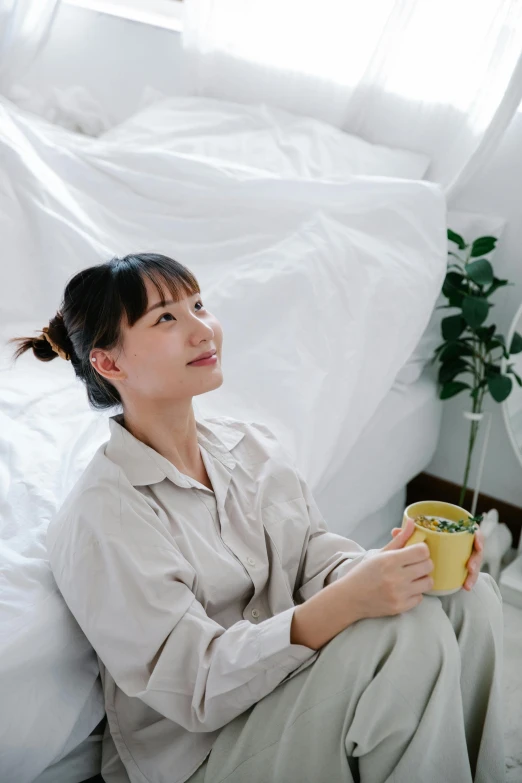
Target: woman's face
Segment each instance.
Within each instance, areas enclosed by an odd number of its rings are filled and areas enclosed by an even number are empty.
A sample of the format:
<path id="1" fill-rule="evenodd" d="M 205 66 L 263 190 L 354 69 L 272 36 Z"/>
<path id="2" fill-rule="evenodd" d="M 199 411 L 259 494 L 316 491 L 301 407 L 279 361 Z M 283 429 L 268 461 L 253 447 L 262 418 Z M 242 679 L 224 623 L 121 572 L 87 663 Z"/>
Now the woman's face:
<path id="1" fill-rule="evenodd" d="M 223 381 L 221 365 L 222 329 L 218 321 L 204 306 L 202 295 L 194 294 L 173 303 L 170 293 L 165 292 L 166 305 L 161 306 L 160 297 L 155 286 L 145 277 L 148 299 L 147 312 L 130 328 L 127 323 L 122 324 L 123 348 L 108 352 L 95 349 L 90 354 L 97 359 L 93 366 L 119 389 L 123 401 L 145 399 L 159 401 L 170 401 L 190 398 L 219 387 Z M 217 359 L 210 365 L 190 365 L 202 353 L 215 350 Z"/>

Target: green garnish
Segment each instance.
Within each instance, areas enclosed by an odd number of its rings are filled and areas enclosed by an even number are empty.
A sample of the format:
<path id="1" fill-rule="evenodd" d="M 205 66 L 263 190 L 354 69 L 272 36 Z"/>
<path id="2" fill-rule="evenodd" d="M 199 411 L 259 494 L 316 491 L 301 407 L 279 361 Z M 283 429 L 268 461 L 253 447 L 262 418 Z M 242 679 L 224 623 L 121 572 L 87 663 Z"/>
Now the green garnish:
<path id="1" fill-rule="evenodd" d="M 418 521 L 421 525 L 430 529 L 431 525 L 422 525 L 423 522 L 434 523 L 437 525 L 437 529 L 441 532 L 466 532 L 475 533 L 483 519 L 483 514 L 475 516 L 471 516 L 467 519 L 462 519 L 457 522 L 451 522 L 434 517 L 429 518 L 423 515 L 418 516 L 415 521 Z"/>

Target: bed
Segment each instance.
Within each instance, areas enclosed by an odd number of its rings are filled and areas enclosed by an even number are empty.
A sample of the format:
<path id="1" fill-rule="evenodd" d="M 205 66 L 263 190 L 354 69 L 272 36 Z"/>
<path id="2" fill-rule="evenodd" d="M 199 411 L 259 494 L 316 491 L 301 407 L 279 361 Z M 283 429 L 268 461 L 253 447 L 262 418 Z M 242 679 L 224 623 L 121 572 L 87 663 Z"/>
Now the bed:
<path id="1" fill-rule="evenodd" d="M 446 269 L 446 208 L 440 188 L 422 180 L 428 161 L 405 151 L 376 147 L 323 124 L 270 109 L 185 97 L 161 102 L 94 140 L 48 124 L 4 100 L 0 102 L 0 228 L 8 261 L 0 298 L 0 549 L 2 579 L 0 673 L 3 701 L 0 730 L 0 778 L 25 783 L 76 783 L 98 773 L 104 712 L 95 655 L 59 595 L 45 556 L 45 528 L 97 448 L 108 436 L 108 414 L 89 410 L 83 389 L 66 362 L 39 363 L 28 353 L 13 366 L 6 338 L 35 333 L 55 314 L 65 281 L 78 270 L 117 254 L 146 249 L 173 255 L 195 271 L 211 308 L 224 327 L 224 385 L 193 402 L 199 416 L 222 414 L 269 423 L 307 478 L 329 527 L 371 548 L 388 542 L 391 527 L 400 524 L 407 481 L 429 464 L 437 444 L 441 415 L 435 377 L 415 353 L 432 328 L 432 316 Z"/>
<path id="2" fill-rule="evenodd" d="M 436 377 L 433 367 L 427 366 L 414 383 L 404 384 L 397 380 L 379 406 L 336 475 L 324 490 L 316 494 L 316 500 L 330 529 L 357 541 L 367 549 L 383 546 L 391 540 L 391 528 L 401 526 L 406 497 L 406 484 L 429 465 L 434 455 L 439 437 L 442 415 L 442 402 L 438 396 Z"/>

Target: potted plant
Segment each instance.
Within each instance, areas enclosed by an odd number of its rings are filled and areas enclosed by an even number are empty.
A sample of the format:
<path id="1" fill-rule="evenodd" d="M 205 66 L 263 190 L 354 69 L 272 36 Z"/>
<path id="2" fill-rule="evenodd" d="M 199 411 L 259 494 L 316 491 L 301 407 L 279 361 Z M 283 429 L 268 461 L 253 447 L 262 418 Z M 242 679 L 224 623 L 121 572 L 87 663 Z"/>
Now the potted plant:
<path id="1" fill-rule="evenodd" d="M 516 373 L 512 364 L 506 364 L 505 375 L 501 370 L 502 357 L 509 361 L 510 355 L 522 352 L 522 336 L 516 331 L 508 350 L 503 336 L 497 332 L 495 324 L 486 324 L 490 308 L 496 306 L 488 299 L 501 287 L 514 284 L 494 276 L 492 264 L 484 257 L 495 248 L 497 238 L 492 236 L 482 236 L 467 244 L 463 237 L 451 230 L 447 230 L 448 240 L 456 246 L 449 250 L 448 269 L 441 292 L 448 300 L 447 304 L 439 305 L 436 309 L 450 308 L 459 311 L 444 318 L 441 323 L 443 341 L 436 349 L 431 362 L 438 360 L 440 364 L 438 375 L 440 399 L 448 399 L 468 389 L 472 400 L 472 410 L 463 414 L 470 420 L 470 431 L 466 464 L 459 502 L 462 507 L 466 491 L 474 447 L 483 415 L 482 411 L 484 397 L 488 392 L 497 403 L 503 402 L 510 395 L 513 385 L 511 374 L 522 387 L 522 379 Z M 463 375 L 467 376 L 465 380 L 456 379 Z"/>

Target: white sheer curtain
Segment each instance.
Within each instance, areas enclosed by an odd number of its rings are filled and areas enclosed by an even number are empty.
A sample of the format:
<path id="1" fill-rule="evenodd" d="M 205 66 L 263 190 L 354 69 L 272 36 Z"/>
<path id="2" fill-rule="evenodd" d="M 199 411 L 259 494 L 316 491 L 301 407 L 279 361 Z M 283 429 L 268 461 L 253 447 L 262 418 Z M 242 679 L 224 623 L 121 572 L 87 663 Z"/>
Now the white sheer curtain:
<path id="1" fill-rule="evenodd" d="M 261 102 L 320 119 L 370 141 L 426 153 L 433 160 L 427 178 L 442 183 L 453 196 L 491 153 L 522 99 L 522 0 L 369 0 L 362 2 L 343 0 L 186 0 L 183 43 L 189 92 L 248 103 Z"/>
<path id="2" fill-rule="evenodd" d="M 58 8 L 60 0 L 0 0 L 0 92 L 6 94 L 15 79 L 22 75 L 32 62 L 46 41 Z"/>

